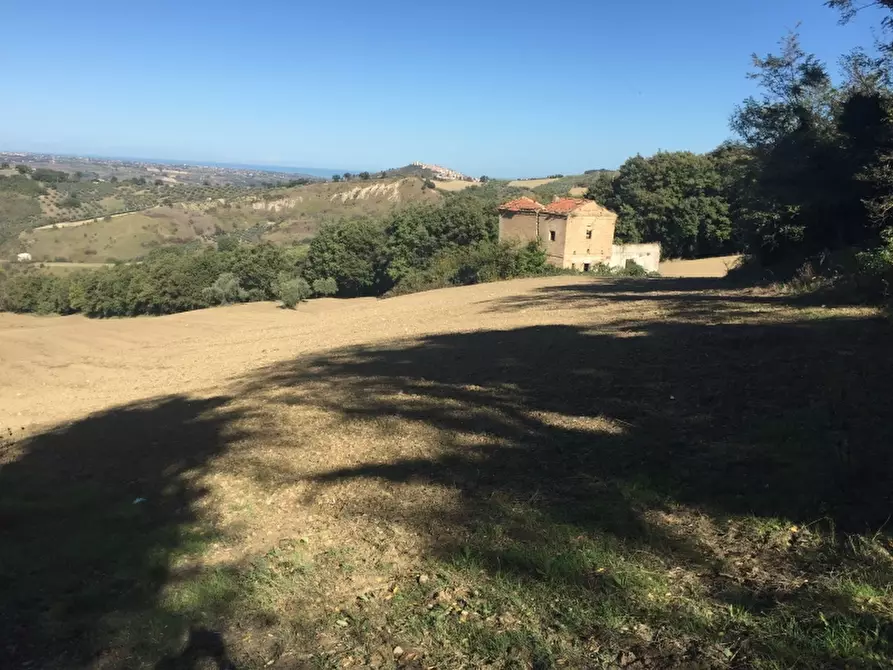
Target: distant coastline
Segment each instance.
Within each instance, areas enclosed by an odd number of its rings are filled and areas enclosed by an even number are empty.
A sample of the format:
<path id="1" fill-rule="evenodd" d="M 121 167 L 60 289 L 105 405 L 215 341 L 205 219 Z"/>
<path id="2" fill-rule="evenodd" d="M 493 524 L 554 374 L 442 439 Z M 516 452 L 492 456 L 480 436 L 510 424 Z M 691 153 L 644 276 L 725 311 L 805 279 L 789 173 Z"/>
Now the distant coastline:
<path id="1" fill-rule="evenodd" d="M 90 154 L 83 154 L 61 153 L 42 151 L 31 151 L 9 150 L 4 149 L 1 153 L 28 154 L 39 156 L 54 156 L 72 158 L 85 158 L 103 160 L 133 162 L 174 166 L 181 165 L 200 167 L 213 167 L 226 169 L 249 170 L 290 174 L 297 174 L 329 178 L 337 174 L 342 174 L 350 170 L 325 168 L 284 166 L 280 165 L 267 165 L 174 159 L 150 158 L 127 156 L 114 156 Z"/>
<path id="2" fill-rule="evenodd" d="M 212 167 L 245 170 L 253 170 L 292 174 L 301 174 L 328 178 L 336 174 L 342 174 L 347 171 L 323 168 L 301 167 L 233 163 L 206 161 L 190 161 L 170 159 L 152 159 L 125 157 L 102 157 L 117 160 L 137 161 L 147 163 L 154 163 L 166 165 L 186 165 L 204 167 Z M 94 158 L 101 158 L 96 156 L 90 156 Z"/>

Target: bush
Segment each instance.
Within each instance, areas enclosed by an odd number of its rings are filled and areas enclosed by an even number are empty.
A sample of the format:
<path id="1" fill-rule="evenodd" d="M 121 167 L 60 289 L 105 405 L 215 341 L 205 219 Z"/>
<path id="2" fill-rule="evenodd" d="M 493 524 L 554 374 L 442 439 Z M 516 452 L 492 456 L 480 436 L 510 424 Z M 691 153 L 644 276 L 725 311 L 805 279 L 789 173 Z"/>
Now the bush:
<path id="1" fill-rule="evenodd" d="M 236 302 L 242 302 L 248 299 L 248 292 L 245 291 L 240 284 L 239 278 L 233 272 L 226 272 L 219 275 L 213 284 L 203 290 L 210 303 L 224 305 Z"/>
<path id="2" fill-rule="evenodd" d="M 519 249 L 512 244 L 484 241 L 473 245 L 448 249 L 437 254 L 425 268 L 413 270 L 406 274 L 388 294 L 392 296 L 451 286 L 476 284 L 507 279 L 520 276 L 542 274 L 548 271 L 543 250 L 535 242 Z"/>
<path id="3" fill-rule="evenodd" d="M 861 252 L 856 255 L 857 268 L 854 279 L 857 289 L 869 299 L 882 300 L 889 303 L 893 302 L 893 229 L 889 229 L 880 234 L 883 242 L 880 246 L 870 250 Z"/>
<path id="4" fill-rule="evenodd" d="M 311 295 L 311 288 L 307 281 L 301 278 L 292 278 L 284 281 L 279 284 L 279 298 L 285 308 L 294 309 L 299 303 L 308 299 Z"/>
<path id="5" fill-rule="evenodd" d="M 320 297 L 328 297 L 336 295 L 338 291 L 338 286 L 336 280 L 333 278 L 330 277 L 313 280 L 312 287 L 313 294 Z"/>
<path id="6" fill-rule="evenodd" d="M 38 168 L 32 172 L 32 179 L 49 184 L 68 181 L 69 177 L 67 172 L 54 170 L 46 168 Z"/>

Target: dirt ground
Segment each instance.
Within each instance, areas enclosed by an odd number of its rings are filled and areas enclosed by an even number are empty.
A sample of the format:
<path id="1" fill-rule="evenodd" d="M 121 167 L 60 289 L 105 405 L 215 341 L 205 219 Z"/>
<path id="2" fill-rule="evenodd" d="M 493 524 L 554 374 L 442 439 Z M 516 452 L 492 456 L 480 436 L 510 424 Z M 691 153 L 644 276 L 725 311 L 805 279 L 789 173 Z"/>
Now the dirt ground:
<path id="1" fill-rule="evenodd" d="M 254 370 L 305 354 L 408 337 L 472 330 L 482 327 L 510 328 L 518 325 L 586 320 L 587 314 L 560 314 L 545 308 L 521 313 L 492 314 L 487 304 L 523 291 L 590 280 L 561 278 L 522 280 L 424 293 L 394 299 L 312 300 L 294 311 L 284 310 L 272 303 L 256 303 L 189 312 L 163 317 L 97 320 L 80 316 L 48 317 L 0 313 L 0 430 L 17 429 L 71 419 L 116 404 L 165 394 L 190 392 L 213 393 Z"/>
<path id="2" fill-rule="evenodd" d="M 741 259 L 741 255 L 730 255 L 730 256 L 706 258 L 693 260 L 673 260 L 661 262 L 658 270 L 663 277 L 676 278 L 696 278 L 725 277 L 730 269 L 734 267 Z"/>
<path id="3" fill-rule="evenodd" d="M 446 289 L 389 299 L 313 300 L 292 312 L 264 302 L 152 318 L 102 319 L 0 315 L 0 667 L 119 668 L 623 668 L 877 667 L 893 651 L 893 544 L 883 529 L 890 507 L 888 389 L 890 325 L 873 308 L 814 306 L 768 290 L 731 288 L 719 279 L 602 279 L 560 276 Z"/>

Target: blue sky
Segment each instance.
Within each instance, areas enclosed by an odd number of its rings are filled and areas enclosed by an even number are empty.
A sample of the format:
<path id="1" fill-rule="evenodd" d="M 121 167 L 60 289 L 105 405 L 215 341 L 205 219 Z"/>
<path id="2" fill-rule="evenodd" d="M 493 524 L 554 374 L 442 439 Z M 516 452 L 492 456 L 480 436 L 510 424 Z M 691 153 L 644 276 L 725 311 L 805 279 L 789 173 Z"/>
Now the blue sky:
<path id="1" fill-rule="evenodd" d="M 0 149 L 358 169 L 394 167 L 416 160 L 439 163 L 477 175 L 526 176 L 617 166 L 631 154 L 680 149 L 707 151 L 729 136 L 728 120 L 734 106 L 754 90 L 746 77 L 752 52 L 770 52 L 787 29 L 800 25 L 804 46 L 835 68 L 838 57 L 856 45 L 870 45 L 876 21 L 869 14 L 844 27 L 821 0 L 624 0 L 554 0 L 547 2 L 489 0 L 440 2 L 255 0 L 248 2 L 191 0 L 138 3 L 4 0 L 0 30 Z"/>

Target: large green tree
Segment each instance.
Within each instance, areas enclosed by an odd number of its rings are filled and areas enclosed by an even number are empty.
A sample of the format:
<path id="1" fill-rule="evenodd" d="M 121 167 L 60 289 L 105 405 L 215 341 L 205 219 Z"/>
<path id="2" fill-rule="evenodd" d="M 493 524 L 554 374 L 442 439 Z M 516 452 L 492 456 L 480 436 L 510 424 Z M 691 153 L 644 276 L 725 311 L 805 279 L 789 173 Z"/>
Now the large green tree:
<path id="1" fill-rule="evenodd" d="M 357 219 L 323 226 L 311 242 L 306 261 L 305 277 L 311 282 L 318 279 L 332 278 L 336 281 L 340 295 L 348 297 L 353 296 L 380 294 L 387 283 L 385 271 L 386 255 L 385 251 L 386 239 L 384 228 L 380 223 L 364 219 Z"/>
<path id="2" fill-rule="evenodd" d="M 450 197 L 443 205 L 417 205 L 397 210 L 389 217 L 386 230 L 388 241 L 388 275 L 396 282 L 412 271 L 424 268 L 434 256 L 446 250 L 473 245 L 485 241 L 494 241 L 498 235 L 498 218 L 494 207 L 479 199 L 462 195 Z"/>
<path id="3" fill-rule="evenodd" d="M 867 62 L 857 53 L 845 59 L 847 79 L 839 86 L 834 86 L 823 64 L 802 49 L 797 35 L 791 34 L 782 41 L 780 52 L 763 57 L 754 56 L 755 71 L 751 75 L 760 85 L 760 95 L 748 98 L 736 111 L 731 122 L 751 154 L 747 169 L 739 173 L 736 190 L 743 205 L 736 211 L 751 243 L 751 250 L 765 262 L 772 263 L 796 260 L 850 246 L 868 243 L 878 240 L 878 227 L 868 214 L 865 203 L 877 197 L 884 188 L 872 178 L 881 155 L 891 146 L 889 94 L 879 73 L 880 61 Z"/>
<path id="4" fill-rule="evenodd" d="M 723 251 L 731 237 L 731 224 L 728 204 L 722 193 L 720 175 L 709 157 L 688 152 L 661 152 L 649 158 L 637 156 L 626 161 L 611 184 L 612 191 L 604 204 L 618 213 L 619 218 L 616 236 L 620 242 L 661 242 L 664 256 L 689 258 L 709 255 Z"/>

